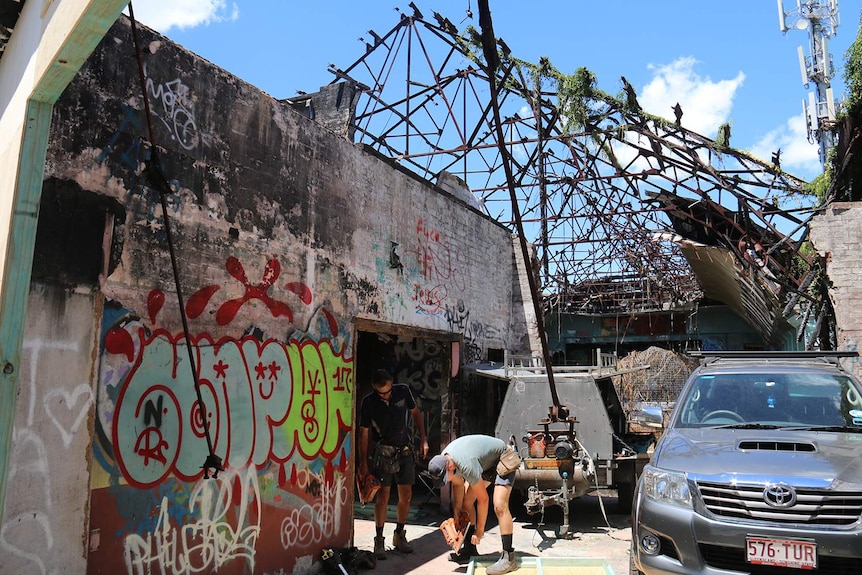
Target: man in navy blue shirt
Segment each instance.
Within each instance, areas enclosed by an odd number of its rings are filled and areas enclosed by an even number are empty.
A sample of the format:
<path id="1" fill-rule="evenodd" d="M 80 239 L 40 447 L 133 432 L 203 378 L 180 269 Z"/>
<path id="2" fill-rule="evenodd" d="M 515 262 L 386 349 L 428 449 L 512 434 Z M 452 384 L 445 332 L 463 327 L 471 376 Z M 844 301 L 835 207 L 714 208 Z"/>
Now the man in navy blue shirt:
<path id="1" fill-rule="evenodd" d="M 369 446 L 373 438 L 375 445 L 371 468 L 373 472 L 381 481 L 381 486 L 376 496 L 374 512 L 376 532 L 374 540 L 374 554 L 379 559 L 387 559 L 383 535 L 391 486 L 393 482 L 397 485 L 398 501 L 396 516 L 397 523 L 393 536 L 393 546 L 402 553 L 412 553 L 413 549 L 407 540 L 404 526 L 409 512 L 413 485 L 415 481 L 415 457 L 408 422 L 408 415 L 412 416 L 416 428 L 420 436 L 420 456 L 425 460 L 429 449 L 423 419 L 409 387 L 404 384 L 394 384 L 392 376 L 386 370 L 378 369 L 372 381 L 373 391 L 365 396 L 361 403 L 359 417 L 359 470 L 360 480 L 369 474 Z"/>

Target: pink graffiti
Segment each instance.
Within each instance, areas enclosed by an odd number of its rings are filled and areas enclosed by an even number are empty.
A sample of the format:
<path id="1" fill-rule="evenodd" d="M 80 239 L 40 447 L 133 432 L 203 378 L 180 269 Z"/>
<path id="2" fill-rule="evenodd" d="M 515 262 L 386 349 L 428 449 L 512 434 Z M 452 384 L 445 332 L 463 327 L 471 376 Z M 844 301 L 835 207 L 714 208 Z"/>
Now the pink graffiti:
<path id="1" fill-rule="evenodd" d="M 417 246 L 412 252 L 420 273 L 428 281 L 444 281 L 461 291 L 467 288 L 463 272 L 459 267 L 459 261 L 462 257 L 456 245 L 437 230 L 428 227 L 420 217 L 417 223 Z"/>

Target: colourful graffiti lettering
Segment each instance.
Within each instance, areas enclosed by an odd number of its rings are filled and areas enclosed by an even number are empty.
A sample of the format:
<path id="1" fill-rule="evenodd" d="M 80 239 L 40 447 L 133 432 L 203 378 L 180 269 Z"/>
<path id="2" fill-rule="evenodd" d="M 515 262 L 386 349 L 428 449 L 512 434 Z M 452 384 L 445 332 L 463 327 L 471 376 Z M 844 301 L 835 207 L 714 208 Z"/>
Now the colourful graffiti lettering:
<path id="1" fill-rule="evenodd" d="M 262 342 L 251 337 L 217 342 L 206 336 L 199 337 L 194 344 L 201 402 L 197 397 L 185 352 L 184 340 L 159 329 L 148 337 L 140 327 L 135 335 L 141 342 L 134 364 L 119 389 L 113 415 L 112 432 L 115 459 L 123 476 L 131 485 L 143 488 L 159 484 L 170 474 L 185 480 L 194 480 L 202 475 L 200 467 L 207 453 L 205 438 L 208 429 L 215 450 L 228 468 L 263 467 L 270 461 L 284 462 L 296 454 L 309 461 L 319 457 L 332 457 L 339 450 L 342 432 L 352 429 L 353 363 L 326 340 L 283 343 L 272 340 Z M 116 346 L 116 352 L 124 355 L 135 346 Z"/>

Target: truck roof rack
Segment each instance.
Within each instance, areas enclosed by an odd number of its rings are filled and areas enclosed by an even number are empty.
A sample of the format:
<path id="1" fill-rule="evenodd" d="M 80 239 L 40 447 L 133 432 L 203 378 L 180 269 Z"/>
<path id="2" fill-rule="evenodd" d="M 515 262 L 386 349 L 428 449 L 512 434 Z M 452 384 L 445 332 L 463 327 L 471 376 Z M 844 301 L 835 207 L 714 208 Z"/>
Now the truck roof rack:
<path id="1" fill-rule="evenodd" d="M 820 351 L 816 350 L 796 351 L 773 351 L 751 350 L 708 351 L 695 350 L 687 352 L 687 356 L 703 358 L 710 363 L 720 359 L 763 359 L 768 360 L 772 359 L 809 360 L 814 359 L 836 363 L 839 358 L 859 357 L 859 353 L 855 351 Z"/>

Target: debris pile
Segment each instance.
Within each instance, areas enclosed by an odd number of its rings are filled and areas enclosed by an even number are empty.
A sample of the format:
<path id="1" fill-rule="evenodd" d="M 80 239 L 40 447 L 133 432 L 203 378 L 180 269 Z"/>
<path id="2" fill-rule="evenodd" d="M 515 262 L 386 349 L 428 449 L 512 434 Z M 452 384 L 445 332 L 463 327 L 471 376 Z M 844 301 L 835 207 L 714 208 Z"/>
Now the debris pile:
<path id="1" fill-rule="evenodd" d="M 668 410 L 676 400 L 687 378 L 698 364 L 698 360 L 675 352 L 653 346 L 643 351 L 633 352 L 618 360 L 617 369 L 623 370 L 640 366 L 649 365 L 649 369 L 636 370 L 614 377 L 614 383 L 619 398 L 626 413 L 645 404 L 659 406 Z"/>

